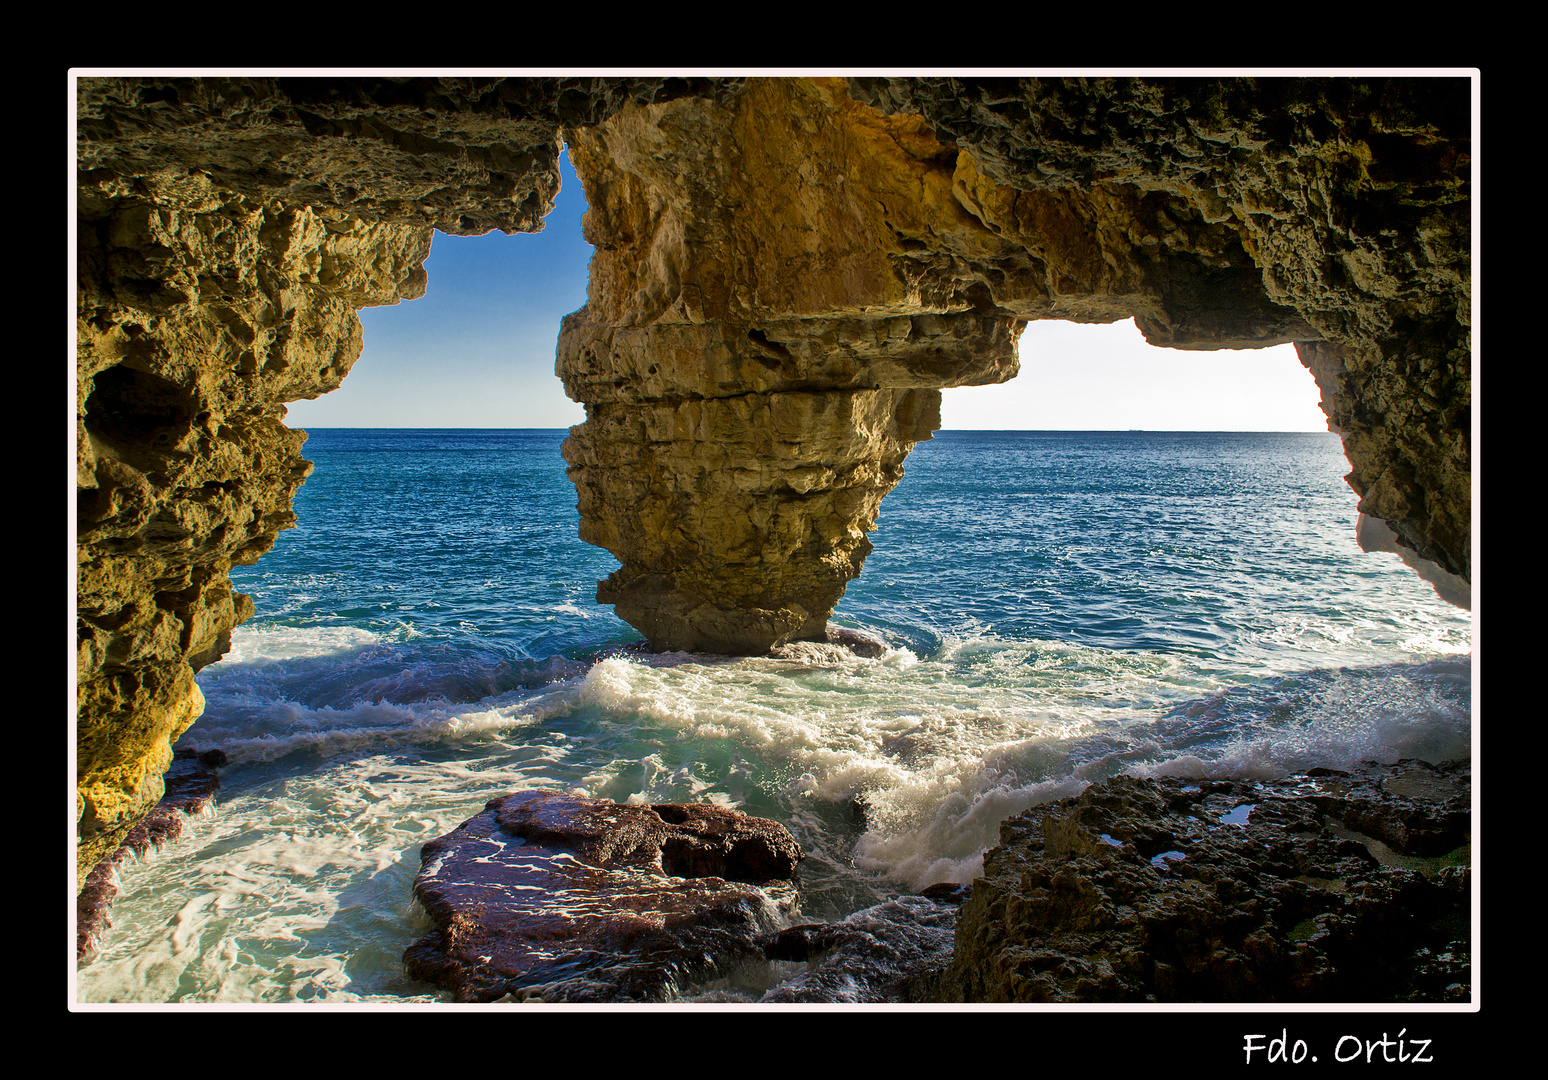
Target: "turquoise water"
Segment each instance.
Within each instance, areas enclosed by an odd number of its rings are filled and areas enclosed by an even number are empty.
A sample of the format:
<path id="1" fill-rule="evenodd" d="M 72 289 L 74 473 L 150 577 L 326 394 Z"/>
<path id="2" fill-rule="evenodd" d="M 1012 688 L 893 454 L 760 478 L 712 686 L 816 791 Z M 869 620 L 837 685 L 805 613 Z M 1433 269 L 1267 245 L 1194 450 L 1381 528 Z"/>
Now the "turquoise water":
<path id="1" fill-rule="evenodd" d="M 806 644 L 757 660 L 640 652 L 638 633 L 594 602 L 595 583 L 618 565 L 609 554 L 578 541 L 575 496 L 558 453 L 564 431 L 314 430 L 306 451 L 317 467 L 295 501 L 300 521 L 258 565 L 232 572 L 238 589 L 254 595 L 258 614 L 234 634 L 232 653 L 200 674 L 208 709 L 179 745 L 227 752 L 219 807 L 185 839 L 124 872 L 112 937 L 77 974 L 80 1001 L 437 1001 L 440 994 L 403 976 L 400 954 L 428 925 L 409 896 L 421 846 L 513 789 L 551 787 L 622 801 L 718 801 L 785 822 L 805 848 L 803 919 L 835 918 L 938 881 L 971 881 L 1004 816 L 1121 772 L 1264 777 L 1367 758 L 1470 756 L 1471 618 L 1441 601 L 1393 555 L 1361 553 L 1354 542 L 1355 502 L 1338 439 L 1330 434 L 942 432 L 913 451 L 902 484 L 884 501 L 873 553 L 832 620 L 883 637 L 889 648 L 875 660 Z"/>

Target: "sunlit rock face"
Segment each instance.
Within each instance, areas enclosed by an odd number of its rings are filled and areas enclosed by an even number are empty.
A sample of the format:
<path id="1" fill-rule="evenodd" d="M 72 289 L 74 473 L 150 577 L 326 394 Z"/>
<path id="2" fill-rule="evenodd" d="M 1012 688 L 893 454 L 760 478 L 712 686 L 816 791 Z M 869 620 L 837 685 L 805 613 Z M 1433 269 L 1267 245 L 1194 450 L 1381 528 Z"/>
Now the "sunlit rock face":
<path id="1" fill-rule="evenodd" d="M 1251 348 L 1294 341 L 1346 446 L 1363 511 L 1460 597 L 1470 579 L 1469 115 L 1466 80 L 442 79 L 86 79 L 78 84 L 77 610 L 79 881 L 159 798 L 171 744 L 203 708 L 193 673 L 222 654 L 252 601 L 231 591 L 228 568 L 258 559 L 293 521 L 291 497 L 310 469 L 282 405 L 336 388 L 361 352 L 357 308 L 421 295 L 431 234 L 535 230 L 558 189 L 557 153 L 566 137 L 592 207 L 585 228 L 595 246 L 587 306 L 564 321 L 557 370 L 588 416 L 565 443 L 586 539 L 610 549 L 621 565 L 598 593 L 657 646 L 746 654 L 824 635 L 827 617 L 871 547 L 866 537 L 910 447 L 939 425 L 939 388 L 1012 378 L 1022 321 L 1052 317 L 1103 323 L 1133 316 L 1152 343 L 1191 348 Z"/>
<path id="2" fill-rule="evenodd" d="M 563 449 L 580 496 L 581 536 L 610 550 L 623 565 L 599 587 L 598 598 L 646 634 L 653 648 L 756 654 L 791 640 L 822 640 L 830 612 L 862 565 L 882 497 L 898 483 L 909 448 L 939 426 L 939 387 L 1001 382 L 1016 373 L 1017 318 L 996 306 L 986 275 L 1028 289 L 1026 258 L 978 222 L 955 197 L 953 157 L 914 116 L 886 117 L 851 100 L 841 80 L 753 80 L 731 100 L 685 99 L 621 111 L 603 124 L 570 134 L 571 158 L 589 194 L 586 236 L 595 246 L 586 308 L 564 320 L 557 367 L 571 397 L 587 404 L 587 418 Z"/>
<path id="3" fill-rule="evenodd" d="M 362 350 L 358 309 L 423 295 L 432 228 L 458 234 L 538 229 L 558 187 L 559 124 L 592 122 L 627 100 L 688 89 L 662 80 L 146 79 L 94 78 L 78 83 L 77 555 L 77 735 L 78 883 L 161 797 L 171 743 L 199 716 L 204 704 L 193 674 L 229 649 L 230 629 L 253 612 L 250 598 L 232 592 L 228 570 L 257 560 L 294 521 L 291 498 L 312 467 L 299 454 L 306 435 L 283 425 L 284 403 L 336 389 Z"/>
<path id="4" fill-rule="evenodd" d="M 1151 343 L 1182 348 L 1242 347 L 1291 339 L 1321 387 L 1331 429 L 1341 433 L 1364 514 L 1387 521 L 1401 546 L 1437 567 L 1430 580 L 1471 581 L 1470 85 L 1467 79 L 867 79 L 850 80 L 855 96 L 885 111 L 922 114 L 938 137 L 971 155 L 982 175 L 1014 193 L 1019 222 L 1030 220 L 1028 251 L 1047 259 L 1066 235 L 1102 238 L 1100 259 L 1065 264 L 1091 267 L 1092 277 L 1073 272 L 1058 291 L 1081 292 L 1113 276 L 1112 263 L 1139 268 L 1150 303 L 1132 310 Z"/>
<path id="5" fill-rule="evenodd" d="M 824 635 L 827 616 L 861 566 L 882 497 L 898 481 L 907 450 L 938 424 L 938 388 L 1005 381 L 1017 372 L 1014 345 L 1024 320 L 1055 318 L 1101 323 L 1133 316 L 1153 345 L 1250 350 L 1294 341 L 1318 380 L 1331 426 L 1342 434 L 1365 514 L 1388 521 L 1402 546 L 1462 583 L 1470 577 L 1468 108 L 1465 82 L 1167 80 L 758 79 L 717 100 L 695 97 L 630 108 L 569 138 L 590 202 L 586 236 L 596 246 L 587 305 L 564 322 L 557 370 L 589 414 L 564 448 L 580 497 L 582 538 L 610 549 L 622 564 L 597 593 L 660 648 L 745 653 Z"/>
<path id="6" fill-rule="evenodd" d="M 250 599 L 231 590 L 228 568 L 253 563 L 295 519 L 290 500 L 312 467 L 299 455 L 305 434 L 285 428 L 283 402 L 335 389 L 361 352 L 361 332 L 355 308 L 421 295 L 431 231 L 259 201 L 214 188 L 200 175 L 146 177 L 83 204 L 77 382 L 77 711 L 81 870 L 103 855 L 159 800 L 171 742 L 199 716 L 203 703 L 193 673 L 229 648 L 231 627 L 253 613 Z"/>

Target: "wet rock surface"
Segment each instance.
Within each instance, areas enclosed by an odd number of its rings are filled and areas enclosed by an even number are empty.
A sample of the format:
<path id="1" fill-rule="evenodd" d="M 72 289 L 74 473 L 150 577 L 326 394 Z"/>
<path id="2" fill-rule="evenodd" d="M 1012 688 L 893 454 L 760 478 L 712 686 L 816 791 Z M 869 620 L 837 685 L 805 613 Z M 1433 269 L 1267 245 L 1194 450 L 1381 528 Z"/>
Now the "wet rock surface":
<path id="1" fill-rule="evenodd" d="M 526 792 L 491 801 L 483 812 L 426 847 L 414 891 L 437 927 L 404 953 L 409 975 L 452 991 L 457 1001 L 530 1000 L 576 1002 L 633 1002 L 666 1000 L 691 983 L 703 982 L 765 955 L 759 940 L 783 927 L 796 903 L 795 876 L 801 850 L 783 826 L 711 804 L 631 806 L 548 792 Z"/>
<path id="2" fill-rule="evenodd" d="M 1012 817 L 1001 825 L 1001 845 L 985 856 L 985 873 L 960 913 L 953 961 L 930 993 L 938 1000 L 1001 1002 L 1362 1002 L 1469 1001 L 1470 989 L 1470 775 L 1468 766 L 1406 760 L 1394 765 L 1364 764 L 1350 774 L 1324 769 L 1272 782 L 1113 778 L 1074 797 Z"/>
<path id="3" fill-rule="evenodd" d="M 188 832 L 190 816 L 207 812 L 213 805 L 219 785 L 217 768 L 226 763 L 226 755 L 218 749 L 180 757 L 174 761 L 165 778 L 165 795 L 148 815 L 133 826 L 124 842 L 108 857 L 100 861 L 89 874 L 76 902 L 77 960 L 85 960 L 99 948 L 106 933 L 112 926 L 111 907 L 118 894 L 117 876 L 120 868 L 132 858 L 141 857 L 154 848 L 159 849 Z"/>
<path id="4" fill-rule="evenodd" d="M 924 895 L 900 897 L 853 914 L 841 922 L 793 927 L 764 942 L 768 960 L 805 961 L 807 966 L 761 996 L 759 1003 L 892 1003 L 925 1000 L 923 988 L 950 962 L 959 905 L 970 890 L 965 886 L 949 886 L 945 892 L 934 886 Z"/>
<path id="5" fill-rule="evenodd" d="M 415 892 L 438 927 L 404 953 L 411 976 L 448 988 L 459 1001 L 650 1002 L 684 997 L 699 1002 L 816 1003 L 993 1002 L 1458 1002 L 1470 1000 L 1470 786 L 1468 765 L 1405 761 L 1344 772 L 1322 769 L 1272 782 L 1115 777 L 1071 798 L 1009 818 L 973 885 L 943 884 L 860 911 L 839 922 L 796 924 L 798 847 L 782 826 L 721 807 L 702 805 L 631 806 L 552 793 L 523 793 L 496 800 L 456 831 L 426 846 Z"/>

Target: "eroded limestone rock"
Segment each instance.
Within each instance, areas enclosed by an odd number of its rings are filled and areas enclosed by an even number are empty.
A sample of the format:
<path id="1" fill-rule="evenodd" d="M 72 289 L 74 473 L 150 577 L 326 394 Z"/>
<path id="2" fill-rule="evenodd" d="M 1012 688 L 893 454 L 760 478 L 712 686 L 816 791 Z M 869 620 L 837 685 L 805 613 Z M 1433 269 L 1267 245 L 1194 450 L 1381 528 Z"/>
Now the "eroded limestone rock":
<path id="1" fill-rule="evenodd" d="M 759 654 L 791 640 L 822 640 L 831 611 L 868 552 L 881 498 L 897 484 L 908 449 L 939 426 L 939 387 L 1002 381 L 1015 373 L 1016 318 L 993 308 L 982 274 L 1017 275 L 1015 248 L 984 228 L 953 195 L 954 159 L 914 117 L 887 118 L 850 100 L 836 80 L 754 80 L 727 102 L 687 99 L 625 110 L 593 128 L 571 133 L 571 155 L 589 195 L 586 236 L 596 245 L 586 307 L 564 321 L 557 366 L 569 394 L 589 410 L 563 451 L 580 495 L 581 537 L 609 549 L 622 563 L 597 595 L 647 635 L 653 648 Z M 952 254 L 939 255 L 918 238 L 943 234 Z"/>
<path id="2" fill-rule="evenodd" d="M 1468 767 L 1407 761 L 1385 767 L 1370 762 L 1350 773 L 1322 769 L 1271 783 L 1116 777 L 1081 794 L 1007 819 L 959 918 L 953 960 L 933 993 L 942 1000 L 1005 1002 L 1198 1002 L 1467 1001 L 1470 994 L 1470 788 Z"/>
<path id="3" fill-rule="evenodd" d="M 1070 267 L 1070 292 L 1094 292 L 1092 272 L 1124 277 L 1101 263 L 1136 264 L 1152 306 L 1132 309 L 1148 341 L 1173 347 L 1214 348 L 1231 339 L 1292 340 L 1322 386 L 1330 427 L 1342 435 L 1362 513 L 1387 521 L 1405 549 L 1466 582 L 1471 580 L 1471 149 L 1470 84 L 1466 78 L 1174 78 L 961 79 L 850 79 L 855 95 L 887 112 L 920 113 L 940 139 L 970 153 L 983 176 L 1017 193 L 1016 206 L 1067 206 L 1037 219 L 1031 250 L 1082 246 L 1082 233 L 1100 236 L 1101 259 L 1058 257 Z M 1112 212 L 1121 203 L 1135 207 L 1127 222 Z"/>
<path id="4" fill-rule="evenodd" d="M 269 79 L 82 78 L 78 83 L 77 554 L 77 886 L 159 799 L 171 744 L 198 716 L 203 705 L 193 674 L 226 652 L 231 628 L 253 613 L 251 600 L 231 591 L 228 568 L 254 562 L 294 520 L 291 498 L 312 467 L 299 454 L 306 435 L 284 427 L 284 403 L 334 390 L 362 351 L 357 309 L 422 295 L 432 227 L 460 234 L 537 229 L 558 188 L 559 124 L 592 121 L 623 103 L 693 88 L 673 80 Z"/>
<path id="5" fill-rule="evenodd" d="M 565 319 L 557 366 L 569 394 L 589 409 L 564 451 L 580 496 L 583 538 L 610 549 L 622 565 L 598 591 L 657 648 L 759 653 L 788 640 L 819 639 L 833 605 L 859 569 L 881 497 L 897 482 L 908 448 L 935 424 L 937 388 L 1005 381 L 1017 372 L 1014 345 L 1023 320 L 1057 318 L 1100 323 L 1133 316 L 1151 343 L 1181 348 L 1257 348 L 1293 341 L 1318 380 L 1331 426 L 1342 434 L 1364 513 L 1390 522 L 1398 543 L 1459 583 L 1470 578 L 1469 153 L 1466 80 L 1157 80 L 755 79 L 716 100 L 689 98 L 629 108 L 570 137 L 572 158 L 591 198 L 586 233 L 596 247 L 586 308 Z M 780 416 L 805 417 L 815 438 L 803 440 Z M 856 403 L 817 411 L 802 394 Z M 895 423 L 880 422 L 888 392 L 896 395 Z M 879 392 L 870 408 L 847 394 Z"/>
<path id="6" fill-rule="evenodd" d="M 227 651 L 232 627 L 253 613 L 251 600 L 230 588 L 229 567 L 254 562 L 294 520 L 291 498 L 312 467 L 299 454 L 306 435 L 283 426 L 284 402 L 335 389 L 360 353 L 361 333 L 356 308 L 422 294 L 429 229 L 366 223 L 352 216 L 255 201 L 215 188 L 201 175 L 164 174 L 85 187 L 81 194 L 77 392 L 77 748 L 81 879 L 162 796 L 161 781 L 174 741 L 203 711 L 193 673 Z"/>

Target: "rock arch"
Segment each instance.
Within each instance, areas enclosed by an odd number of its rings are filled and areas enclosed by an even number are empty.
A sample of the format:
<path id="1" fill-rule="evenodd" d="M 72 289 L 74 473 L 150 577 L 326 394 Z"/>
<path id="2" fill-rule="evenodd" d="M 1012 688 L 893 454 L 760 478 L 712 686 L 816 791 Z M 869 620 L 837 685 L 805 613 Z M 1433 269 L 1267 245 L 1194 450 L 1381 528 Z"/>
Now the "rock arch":
<path id="1" fill-rule="evenodd" d="M 747 652 L 824 633 L 827 617 L 870 549 L 866 534 L 910 447 L 938 427 L 940 387 L 1004 381 L 1016 372 L 1015 342 L 1026 319 L 1136 320 L 1152 343 L 1191 348 L 1249 348 L 1292 341 L 1318 381 L 1332 426 L 1342 434 L 1372 545 L 1393 546 L 1459 596 L 1470 581 L 1470 108 L 1468 79 L 179 79 L 81 78 L 78 82 L 77 669 L 78 881 L 158 799 L 171 744 L 203 708 L 193 673 L 223 653 L 252 602 L 231 590 L 228 568 L 256 560 L 293 521 L 291 496 L 310 470 L 282 404 L 336 388 L 361 351 L 357 308 L 420 295 L 431 232 L 534 231 L 552 205 L 562 135 L 589 194 L 588 237 L 597 246 L 586 307 L 564 320 L 557 370 L 588 415 L 564 446 L 587 540 L 612 550 L 622 565 L 598 592 L 658 647 Z"/>

